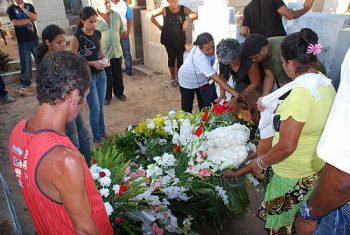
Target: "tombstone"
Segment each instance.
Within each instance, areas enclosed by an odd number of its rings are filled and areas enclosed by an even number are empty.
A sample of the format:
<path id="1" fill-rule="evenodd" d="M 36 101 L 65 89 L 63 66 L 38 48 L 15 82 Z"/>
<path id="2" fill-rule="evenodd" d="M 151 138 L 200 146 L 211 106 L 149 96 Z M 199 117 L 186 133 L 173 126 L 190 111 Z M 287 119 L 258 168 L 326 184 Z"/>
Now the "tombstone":
<path id="1" fill-rule="evenodd" d="M 211 34 L 214 38 L 215 44 L 217 44 L 221 39 L 226 38 L 234 38 L 243 43 L 243 39 L 240 35 L 240 25 L 237 24 L 236 19 L 236 11 L 235 7 L 231 6 L 227 0 L 217 0 L 219 1 L 204 0 L 204 6 L 199 6 L 198 11 L 199 19 L 194 24 L 195 31 L 194 33 L 196 36 L 203 32 L 207 32 Z"/>
<path id="2" fill-rule="evenodd" d="M 318 57 L 325 67 L 328 75 L 331 79 L 335 79 L 339 76 L 341 63 L 342 58 L 339 58 L 339 54 L 344 56 L 348 48 L 342 44 L 345 43 L 349 43 L 349 38 L 348 30 L 342 31 L 343 29 L 350 27 L 350 15 L 309 12 L 303 16 L 291 22 L 287 28 L 286 27 L 287 34 L 300 31 L 300 29 L 305 28 L 310 28 L 317 33 L 319 40 L 323 47 L 321 54 Z M 341 31 L 344 33 L 340 33 Z"/>
<path id="3" fill-rule="evenodd" d="M 326 13 L 330 13 L 343 14 L 345 13 L 349 6 L 350 2 L 349 0 L 324 0 L 324 7 L 322 12 Z"/>
<path id="4" fill-rule="evenodd" d="M 69 22 L 66 16 L 65 8 L 64 7 L 63 0 L 58 1 L 54 1 L 32 0 L 28 0 L 27 2 L 32 4 L 35 8 L 38 15 L 38 19 L 36 22 L 38 33 L 38 35 L 41 35 L 42 30 L 48 25 L 53 24 L 55 24 L 59 26 L 63 29 L 65 30 L 69 30 Z"/>
<path id="5" fill-rule="evenodd" d="M 143 47 L 144 65 L 147 67 L 159 72 L 168 73 L 167 56 L 166 51 L 164 47 L 160 42 L 160 30 L 153 25 L 150 19 L 151 17 L 151 11 L 160 7 L 168 6 L 168 2 L 165 0 L 146 0 L 146 10 L 141 11 L 142 35 L 143 43 Z M 184 5 L 190 8 L 194 11 L 196 11 L 199 5 L 203 5 L 204 0 L 180 0 L 180 5 Z M 194 30 L 190 26 L 186 32 L 187 43 L 186 47 L 190 48 L 193 38 L 192 34 Z M 156 19 L 162 24 L 163 17 L 160 16 Z"/>

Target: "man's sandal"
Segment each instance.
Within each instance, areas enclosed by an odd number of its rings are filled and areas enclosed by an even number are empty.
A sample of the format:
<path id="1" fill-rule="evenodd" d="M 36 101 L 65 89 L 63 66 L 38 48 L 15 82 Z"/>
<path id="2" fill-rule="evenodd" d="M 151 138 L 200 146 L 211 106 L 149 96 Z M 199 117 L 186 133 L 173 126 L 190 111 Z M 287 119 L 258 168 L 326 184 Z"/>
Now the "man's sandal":
<path id="1" fill-rule="evenodd" d="M 171 80 L 171 85 L 172 87 L 176 87 L 178 84 L 179 83 L 175 80 Z"/>

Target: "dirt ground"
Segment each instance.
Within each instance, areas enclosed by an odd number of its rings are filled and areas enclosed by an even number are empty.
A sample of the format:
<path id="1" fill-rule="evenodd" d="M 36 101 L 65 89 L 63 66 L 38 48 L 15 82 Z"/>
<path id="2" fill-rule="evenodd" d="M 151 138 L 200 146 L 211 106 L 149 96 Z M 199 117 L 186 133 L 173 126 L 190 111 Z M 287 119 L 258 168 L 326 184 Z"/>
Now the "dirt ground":
<path id="1" fill-rule="evenodd" d="M 127 100 L 123 102 L 114 98 L 111 104 L 105 107 L 105 120 L 107 131 L 110 135 L 117 132 L 121 133 L 131 124 L 137 123 L 147 118 L 151 118 L 157 114 L 165 114 L 172 110 L 176 110 L 180 109 L 180 93 L 178 88 L 171 87 L 167 75 L 156 73 L 151 71 L 146 74 L 141 72 L 135 71 L 132 77 L 124 76 L 125 95 L 127 96 Z M 1 135 L 0 144 L 0 171 L 6 180 L 12 194 L 16 209 L 17 214 L 24 234 L 35 234 L 35 230 L 32 224 L 27 210 L 16 180 L 13 174 L 8 157 L 7 143 L 9 135 L 12 129 L 19 120 L 30 117 L 33 113 L 37 104 L 34 92 L 34 87 L 32 94 L 25 94 L 22 96 L 17 91 L 18 83 L 7 87 L 10 93 L 16 96 L 17 102 L 9 104 L 0 104 L 0 131 Z M 251 209 L 243 219 L 234 222 L 225 220 L 225 224 L 223 234 L 264 234 L 263 225 L 254 215 L 255 211 L 263 193 L 255 191 L 255 189 L 250 192 L 252 204 Z M 0 39 L 0 47 L 4 52 L 9 53 L 11 58 L 18 59 L 16 43 L 14 40 L 8 39 L 9 46 L 5 46 L 3 41 Z M 88 117 L 87 115 L 88 107 L 84 107 L 84 116 L 88 126 Z M 209 231 L 202 234 L 211 234 Z"/>

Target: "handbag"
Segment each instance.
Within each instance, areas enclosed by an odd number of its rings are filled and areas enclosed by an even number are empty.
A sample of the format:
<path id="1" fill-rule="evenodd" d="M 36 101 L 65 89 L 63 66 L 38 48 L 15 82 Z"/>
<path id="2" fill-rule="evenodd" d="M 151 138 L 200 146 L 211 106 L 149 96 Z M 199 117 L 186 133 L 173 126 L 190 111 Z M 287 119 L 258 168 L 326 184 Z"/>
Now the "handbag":
<path id="1" fill-rule="evenodd" d="M 206 85 L 200 86 L 199 81 L 197 75 L 194 62 L 193 59 L 193 55 L 192 57 L 192 62 L 194 70 L 198 85 L 199 85 L 199 89 L 203 103 L 204 107 L 209 107 L 218 97 L 216 91 L 215 81 L 210 84 L 209 81 Z M 195 50 L 197 49 L 196 47 Z M 210 79 L 209 77 L 209 79 L 208 82 Z"/>

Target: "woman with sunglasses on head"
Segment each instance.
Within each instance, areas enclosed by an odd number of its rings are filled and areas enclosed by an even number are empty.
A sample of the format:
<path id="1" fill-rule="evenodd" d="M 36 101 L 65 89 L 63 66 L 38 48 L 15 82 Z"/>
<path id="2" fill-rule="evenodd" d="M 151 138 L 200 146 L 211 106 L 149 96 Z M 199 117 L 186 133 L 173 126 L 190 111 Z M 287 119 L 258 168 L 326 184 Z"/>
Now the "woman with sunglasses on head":
<path id="1" fill-rule="evenodd" d="M 258 101 L 260 107 L 264 106 L 266 110 L 262 112 L 259 126 L 261 138 L 272 142 L 272 147 L 259 153 L 257 158 L 251 162 L 254 174 L 263 179 L 263 173 L 267 167 L 271 167 L 273 171 L 265 192 L 265 197 L 257 214 L 265 221 L 265 228 L 272 234 L 291 234 L 295 217 L 301 207 L 307 210 L 311 210 L 305 203 L 317 182 L 321 171 L 325 164 L 322 160 L 317 157 L 316 148 L 325 125 L 335 96 L 335 90 L 330 80 L 317 70 L 317 56 L 321 51 L 321 46 L 318 42 L 318 37 L 310 28 L 287 36 L 281 44 L 281 50 L 283 67 L 287 74 L 293 81 Z M 271 114 L 277 105 L 278 98 L 291 90 L 291 92 L 276 109 L 273 123 L 270 122 Z"/>
<path id="2" fill-rule="evenodd" d="M 76 147 L 82 154 L 84 156 L 87 163 L 89 166 L 91 163 L 91 158 L 92 152 L 90 143 L 89 138 L 89 134 L 81 111 L 76 118 L 76 119 L 66 124 L 66 133 L 69 138 Z M 66 47 L 65 32 L 58 26 L 53 24 L 48 26 L 43 29 L 42 34 L 42 42 L 38 48 L 38 64 L 42 61 L 45 55 L 50 52 L 60 51 L 64 51 Z"/>
<path id="3" fill-rule="evenodd" d="M 220 41 L 217 46 L 217 52 L 216 52 L 219 63 L 220 76 L 227 81 L 232 77 L 234 88 L 238 93 L 245 91 L 261 90 L 261 71 L 258 64 L 253 62 L 247 57 L 242 53 L 242 47 L 237 40 L 229 38 Z M 226 99 L 225 92 L 222 90 L 220 99 Z M 235 105 L 234 98 L 228 104 L 230 107 Z"/>
<path id="4" fill-rule="evenodd" d="M 199 108 L 201 110 L 210 105 L 210 102 L 216 102 L 219 100 L 209 100 L 201 94 L 201 91 L 208 89 L 209 81 L 212 80 L 218 84 L 225 91 L 227 91 L 234 96 L 238 95 L 237 91 L 228 85 L 223 79 L 219 77 L 213 66 L 215 59 L 215 46 L 213 37 L 208 33 L 201 33 L 197 38 L 191 51 L 181 67 L 180 66 L 178 77 L 179 77 L 179 81 L 181 97 L 181 102 L 182 110 L 191 113 L 193 108 L 194 95 L 196 94 Z M 214 88 L 215 95 L 217 98 L 215 89 Z"/>
<path id="5" fill-rule="evenodd" d="M 90 111 L 89 116 L 91 129 L 93 134 L 93 141 L 96 146 L 100 146 L 103 144 L 103 140 L 107 135 L 105 130 L 104 117 L 104 102 L 106 93 L 107 79 L 104 69 L 106 64 L 104 58 L 101 48 L 101 32 L 96 29 L 96 25 L 98 14 L 92 7 L 85 7 L 81 10 L 80 17 L 80 21 L 77 32 L 73 36 L 70 43 L 72 52 L 81 55 L 89 62 L 92 78 L 92 82 L 90 91 L 86 98 Z"/>

